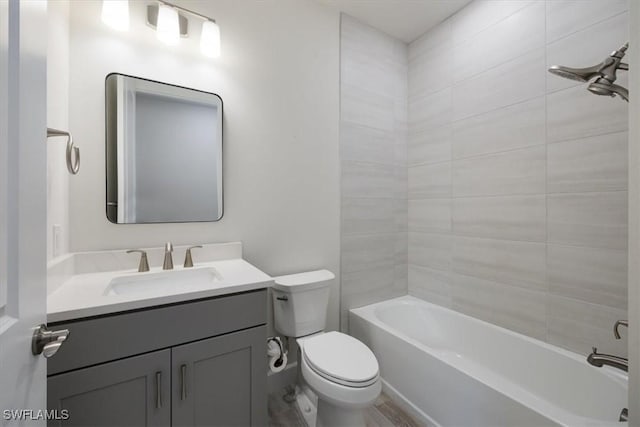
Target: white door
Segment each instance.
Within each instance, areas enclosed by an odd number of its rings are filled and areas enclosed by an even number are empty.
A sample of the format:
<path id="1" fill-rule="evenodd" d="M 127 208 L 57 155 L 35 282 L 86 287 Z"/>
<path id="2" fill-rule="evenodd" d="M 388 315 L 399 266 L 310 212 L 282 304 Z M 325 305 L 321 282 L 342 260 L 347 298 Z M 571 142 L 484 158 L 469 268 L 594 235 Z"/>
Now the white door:
<path id="1" fill-rule="evenodd" d="M 32 334 L 38 325 L 46 322 L 46 144 L 46 0 L 0 0 L 0 425 L 45 425 L 44 421 L 32 421 L 39 416 L 37 411 L 46 409 L 46 362 L 42 356 L 34 356 L 31 351 Z M 33 410 L 33 414 L 19 410 Z"/>

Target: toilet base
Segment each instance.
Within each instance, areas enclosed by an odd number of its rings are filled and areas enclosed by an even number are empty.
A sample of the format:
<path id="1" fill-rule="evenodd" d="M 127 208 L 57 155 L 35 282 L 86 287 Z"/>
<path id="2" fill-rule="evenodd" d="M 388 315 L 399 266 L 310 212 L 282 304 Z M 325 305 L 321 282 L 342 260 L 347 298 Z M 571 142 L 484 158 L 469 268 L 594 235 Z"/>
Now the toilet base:
<path id="1" fill-rule="evenodd" d="M 364 415 L 364 409 L 346 408 L 340 407 L 319 399 L 317 412 L 316 427 L 363 427 L 366 425 Z"/>
<path id="2" fill-rule="evenodd" d="M 318 398 L 308 387 L 303 385 L 304 386 L 295 386 L 295 393 L 296 399 L 295 401 L 296 407 L 306 423 L 307 427 L 316 427 Z"/>
<path id="3" fill-rule="evenodd" d="M 363 427 L 366 425 L 363 409 L 346 408 L 340 407 L 319 399 L 307 385 L 296 386 L 295 393 L 296 397 L 295 405 L 308 427 Z"/>

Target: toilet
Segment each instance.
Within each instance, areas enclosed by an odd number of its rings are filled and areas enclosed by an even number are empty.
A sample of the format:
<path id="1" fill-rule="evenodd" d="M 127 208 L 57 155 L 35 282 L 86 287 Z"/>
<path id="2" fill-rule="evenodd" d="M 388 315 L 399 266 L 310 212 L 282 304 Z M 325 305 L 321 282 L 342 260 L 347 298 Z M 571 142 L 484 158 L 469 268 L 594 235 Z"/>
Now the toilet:
<path id="1" fill-rule="evenodd" d="M 282 335 L 296 339 L 299 350 L 298 356 L 299 374 L 303 382 L 304 389 L 311 391 L 317 398 L 315 425 L 319 427 L 364 426 L 364 409 L 374 403 L 381 391 L 381 383 L 378 363 L 374 354 L 364 343 L 348 335 L 336 331 L 324 332 L 331 281 L 335 279 L 335 275 L 327 269 L 309 272 L 276 277 L 272 289 L 274 308 L 275 329 Z M 304 414 L 310 412 L 309 406 L 314 406 L 307 403 L 300 411 Z M 300 397 L 304 398 L 304 392 L 300 392 Z"/>

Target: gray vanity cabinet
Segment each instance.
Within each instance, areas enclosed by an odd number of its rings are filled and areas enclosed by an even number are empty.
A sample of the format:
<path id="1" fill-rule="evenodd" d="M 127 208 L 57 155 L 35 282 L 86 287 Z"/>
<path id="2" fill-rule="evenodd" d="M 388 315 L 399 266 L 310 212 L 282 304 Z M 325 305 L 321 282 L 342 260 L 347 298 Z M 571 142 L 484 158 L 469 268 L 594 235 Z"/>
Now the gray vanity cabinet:
<path id="1" fill-rule="evenodd" d="M 48 363 L 48 409 L 69 410 L 70 420 L 50 422 L 50 426 L 259 426 L 267 425 L 266 354 L 266 289 L 239 294 L 52 324 L 56 329 L 69 328 L 69 338 Z"/>
<path id="2" fill-rule="evenodd" d="M 266 388 L 265 364 L 263 354 L 264 331 L 261 327 L 233 333 L 172 348 L 172 380 L 174 385 L 172 397 L 172 426 L 242 426 L 259 425 L 264 421 L 262 408 L 265 397 L 263 392 Z"/>
<path id="3" fill-rule="evenodd" d="M 70 416 L 69 420 L 54 422 L 49 421 L 49 425 L 79 426 L 103 426 L 108 427 L 129 425 L 142 426 L 169 426 L 171 413 L 170 389 L 171 355 L 168 349 L 83 369 L 48 378 L 48 409 L 68 409 Z"/>

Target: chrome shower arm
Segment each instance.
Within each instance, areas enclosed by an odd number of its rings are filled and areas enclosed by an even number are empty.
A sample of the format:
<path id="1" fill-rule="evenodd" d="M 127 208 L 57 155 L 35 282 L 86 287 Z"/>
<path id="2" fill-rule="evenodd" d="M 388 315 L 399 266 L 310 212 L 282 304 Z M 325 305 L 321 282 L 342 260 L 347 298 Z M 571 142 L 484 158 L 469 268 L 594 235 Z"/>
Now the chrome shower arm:
<path id="1" fill-rule="evenodd" d="M 617 71 L 621 69 L 622 59 L 625 56 L 626 48 L 622 49 L 612 52 L 612 54 L 603 61 L 598 71 L 598 74 L 612 83 L 616 81 L 617 77 Z M 628 64 L 624 64 L 627 65 L 627 71 L 628 69 Z"/>

